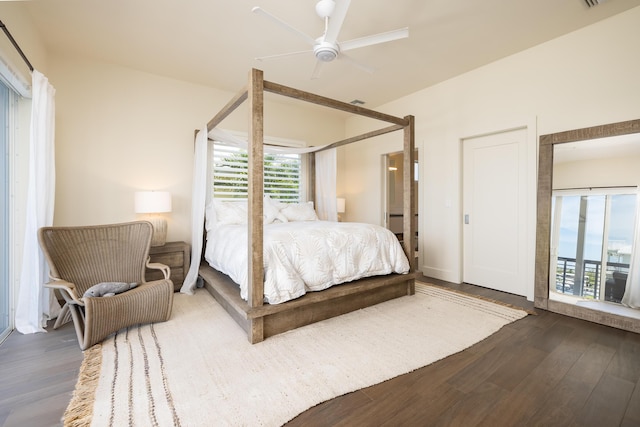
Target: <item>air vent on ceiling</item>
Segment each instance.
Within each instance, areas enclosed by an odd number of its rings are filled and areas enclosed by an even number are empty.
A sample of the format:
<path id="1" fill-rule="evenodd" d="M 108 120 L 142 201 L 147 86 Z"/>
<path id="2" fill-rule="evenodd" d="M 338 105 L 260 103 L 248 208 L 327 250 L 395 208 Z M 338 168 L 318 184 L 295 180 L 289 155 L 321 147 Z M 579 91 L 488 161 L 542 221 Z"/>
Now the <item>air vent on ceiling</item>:
<path id="1" fill-rule="evenodd" d="M 586 3 L 588 7 L 592 7 L 597 5 L 606 1 L 607 0 L 585 0 L 585 4 Z"/>

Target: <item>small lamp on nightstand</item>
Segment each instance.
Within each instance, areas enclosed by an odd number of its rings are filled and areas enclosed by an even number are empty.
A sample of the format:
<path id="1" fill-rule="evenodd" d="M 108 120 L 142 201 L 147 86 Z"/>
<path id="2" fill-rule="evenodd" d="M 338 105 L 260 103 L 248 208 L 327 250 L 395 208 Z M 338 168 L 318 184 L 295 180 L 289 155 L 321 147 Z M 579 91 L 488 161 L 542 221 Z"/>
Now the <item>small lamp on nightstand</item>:
<path id="1" fill-rule="evenodd" d="M 337 211 L 338 215 L 338 219 L 339 221 L 341 220 L 341 216 L 339 215 L 345 213 L 345 209 L 346 201 L 344 198 L 337 198 L 336 201 Z"/>
<path id="2" fill-rule="evenodd" d="M 151 246 L 161 246 L 165 244 L 167 232 L 167 220 L 160 214 L 172 211 L 171 196 L 170 192 L 158 191 L 139 191 L 135 193 L 135 213 L 146 214 L 144 219 L 152 223 L 154 229 Z"/>

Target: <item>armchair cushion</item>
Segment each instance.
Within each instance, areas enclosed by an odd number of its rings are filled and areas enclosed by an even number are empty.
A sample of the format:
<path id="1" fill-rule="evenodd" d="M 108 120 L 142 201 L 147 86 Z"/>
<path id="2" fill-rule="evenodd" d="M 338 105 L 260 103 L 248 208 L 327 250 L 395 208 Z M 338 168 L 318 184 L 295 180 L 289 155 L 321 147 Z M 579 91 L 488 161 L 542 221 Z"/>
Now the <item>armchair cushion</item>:
<path id="1" fill-rule="evenodd" d="M 88 289 L 87 289 L 83 295 L 83 298 L 90 297 L 109 297 L 132 289 L 138 285 L 137 283 L 115 282 L 103 282 L 92 286 Z"/>

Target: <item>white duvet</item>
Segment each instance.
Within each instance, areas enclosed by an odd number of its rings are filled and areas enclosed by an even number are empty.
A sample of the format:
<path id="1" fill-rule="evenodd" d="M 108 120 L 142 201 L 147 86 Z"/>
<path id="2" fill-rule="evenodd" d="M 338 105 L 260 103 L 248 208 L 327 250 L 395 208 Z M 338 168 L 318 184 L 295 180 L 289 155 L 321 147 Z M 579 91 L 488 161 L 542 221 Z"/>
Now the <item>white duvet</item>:
<path id="1" fill-rule="evenodd" d="M 392 232 L 380 226 L 360 223 L 317 221 L 297 221 L 285 223 L 272 223 L 264 226 L 264 301 L 272 305 L 300 297 L 308 291 L 319 291 L 334 285 L 366 277 L 394 273 L 408 273 L 409 263 L 398 240 Z M 212 267 L 225 274 L 240 285 L 241 297 L 246 300 L 248 292 L 247 279 L 247 225 L 221 225 L 208 231 L 205 258 Z"/>

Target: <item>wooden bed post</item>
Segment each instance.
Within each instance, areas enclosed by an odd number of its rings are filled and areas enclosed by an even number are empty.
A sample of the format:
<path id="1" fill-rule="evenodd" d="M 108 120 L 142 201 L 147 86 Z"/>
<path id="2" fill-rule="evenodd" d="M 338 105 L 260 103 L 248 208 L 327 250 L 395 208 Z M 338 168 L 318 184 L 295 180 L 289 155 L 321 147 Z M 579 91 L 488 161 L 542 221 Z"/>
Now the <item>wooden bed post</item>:
<path id="1" fill-rule="evenodd" d="M 414 225 L 415 215 L 415 200 L 414 196 L 415 192 L 415 142 L 414 131 L 415 121 L 414 116 L 405 116 L 407 123 L 404 129 L 403 182 L 404 193 L 403 198 L 403 241 L 405 253 L 409 261 L 410 267 L 410 274 L 416 270 L 415 251 L 415 229 Z M 412 279 L 410 282 L 408 293 L 415 294 L 415 283 Z"/>
<path id="2" fill-rule="evenodd" d="M 248 304 L 252 309 L 263 305 L 264 295 L 263 233 L 264 226 L 263 221 L 263 162 L 264 112 L 264 88 L 263 71 L 252 68 L 249 76 L 248 97 L 250 115 L 249 120 L 248 178 Z M 251 343 L 263 341 L 264 337 L 264 330 L 263 317 L 251 319 L 249 337 Z"/>

